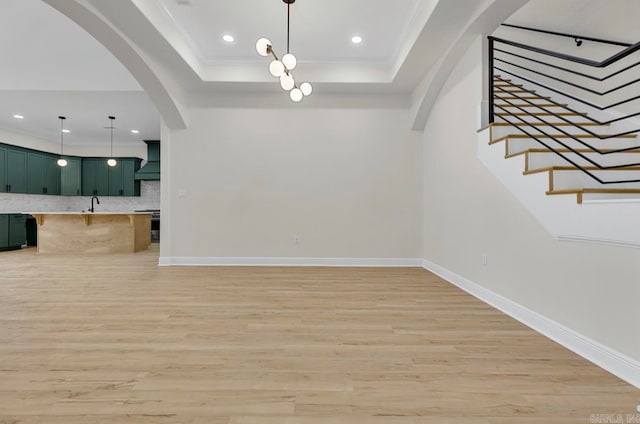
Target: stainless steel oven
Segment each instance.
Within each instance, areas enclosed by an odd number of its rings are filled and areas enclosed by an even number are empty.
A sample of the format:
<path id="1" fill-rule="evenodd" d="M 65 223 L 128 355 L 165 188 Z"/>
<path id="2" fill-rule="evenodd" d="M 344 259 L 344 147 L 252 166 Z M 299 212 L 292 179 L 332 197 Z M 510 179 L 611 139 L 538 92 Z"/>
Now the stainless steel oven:
<path id="1" fill-rule="evenodd" d="M 160 210 L 138 210 L 135 212 L 146 212 L 151 213 L 151 243 L 159 243 L 160 239 Z"/>

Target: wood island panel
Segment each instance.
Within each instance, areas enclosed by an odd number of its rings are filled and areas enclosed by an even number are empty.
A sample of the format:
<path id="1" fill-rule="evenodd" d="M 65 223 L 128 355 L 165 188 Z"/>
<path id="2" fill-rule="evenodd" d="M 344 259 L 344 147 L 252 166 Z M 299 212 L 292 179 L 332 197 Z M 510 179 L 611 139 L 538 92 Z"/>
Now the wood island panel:
<path id="1" fill-rule="evenodd" d="M 150 243 L 151 214 L 33 214 L 36 218 L 38 225 L 38 239 L 37 244 L 39 253 L 93 253 L 97 254 L 116 253 L 133 253 L 147 249 Z"/>

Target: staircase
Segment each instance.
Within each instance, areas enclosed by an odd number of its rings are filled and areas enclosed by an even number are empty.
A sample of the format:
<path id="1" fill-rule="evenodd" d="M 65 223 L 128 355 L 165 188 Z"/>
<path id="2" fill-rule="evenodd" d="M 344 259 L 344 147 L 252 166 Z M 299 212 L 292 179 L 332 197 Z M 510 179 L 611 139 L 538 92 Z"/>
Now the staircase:
<path id="1" fill-rule="evenodd" d="M 545 44 L 564 48 L 564 52 L 526 44 L 527 40 L 540 40 L 534 37 L 517 40 L 488 36 L 488 126 L 479 132 L 478 158 L 531 214 L 558 240 L 584 242 L 640 248 L 640 226 L 636 225 L 640 212 L 640 74 L 640 43 L 633 44 L 512 25 L 502 24 L 515 30 L 510 34 L 520 38 L 518 31 L 535 33 L 537 37 L 553 37 L 554 42 Z M 600 61 L 588 55 L 593 44 L 606 47 L 614 54 Z M 567 48 L 567 41 L 580 38 L 587 40 L 590 48 L 579 50 Z M 585 57 L 574 56 L 576 52 L 585 52 Z"/>
<path id="2" fill-rule="evenodd" d="M 495 120 L 490 126 L 489 144 L 495 147 L 503 146 L 505 159 L 524 157 L 523 175 L 544 174 L 548 176 L 547 195 L 573 195 L 579 205 L 586 200 L 640 199 L 640 140 L 635 133 L 618 135 L 612 131 L 612 124 L 601 124 L 583 119 L 589 114 L 568 109 L 568 104 L 555 101 L 549 96 L 543 96 L 522 84 L 518 84 L 497 74 L 494 78 L 494 96 Z"/>

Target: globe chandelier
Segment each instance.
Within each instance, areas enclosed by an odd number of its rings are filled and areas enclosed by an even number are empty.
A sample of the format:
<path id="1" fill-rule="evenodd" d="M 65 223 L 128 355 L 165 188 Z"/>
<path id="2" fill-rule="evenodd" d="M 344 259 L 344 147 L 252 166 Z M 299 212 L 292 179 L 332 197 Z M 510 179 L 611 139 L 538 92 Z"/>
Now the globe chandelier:
<path id="1" fill-rule="evenodd" d="M 291 4 L 295 3 L 295 0 L 282 0 L 287 6 L 287 52 L 280 60 L 273 50 L 272 44 L 270 40 L 266 38 L 260 38 L 256 44 L 256 50 L 262 56 L 270 56 L 274 57 L 269 66 L 269 71 L 274 77 L 279 78 L 282 89 L 289 92 L 290 99 L 296 103 L 312 93 L 313 89 L 311 84 L 307 82 L 298 85 L 294 78 L 292 71 L 297 66 L 297 60 L 295 56 L 290 53 L 290 8 Z"/>

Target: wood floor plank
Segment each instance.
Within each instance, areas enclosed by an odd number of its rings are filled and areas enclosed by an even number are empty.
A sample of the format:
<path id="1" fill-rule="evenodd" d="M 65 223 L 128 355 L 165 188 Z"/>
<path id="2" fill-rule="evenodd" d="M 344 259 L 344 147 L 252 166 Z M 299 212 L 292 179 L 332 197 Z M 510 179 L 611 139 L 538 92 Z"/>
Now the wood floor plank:
<path id="1" fill-rule="evenodd" d="M 426 424 L 587 423 L 591 414 L 633 414 L 640 399 L 640 391 L 426 271 L 416 268 L 300 268 L 272 267 L 157 268 L 158 247 L 133 255 L 85 256 L 39 255 L 32 249 L 0 253 L 0 424 L 106 424 L 179 424 Z"/>

